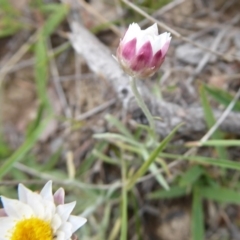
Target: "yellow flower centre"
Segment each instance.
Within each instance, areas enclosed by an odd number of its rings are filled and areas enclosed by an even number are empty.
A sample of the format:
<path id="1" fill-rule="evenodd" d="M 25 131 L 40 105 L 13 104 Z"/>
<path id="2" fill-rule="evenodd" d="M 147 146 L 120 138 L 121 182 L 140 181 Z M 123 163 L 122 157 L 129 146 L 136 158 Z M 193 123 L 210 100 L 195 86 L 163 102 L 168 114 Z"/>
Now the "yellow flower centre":
<path id="1" fill-rule="evenodd" d="M 45 221 L 41 219 L 34 217 L 31 218 L 22 220 L 18 222 L 13 230 L 10 240 L 53 240 L 53 234 L 50 222 Z"/>

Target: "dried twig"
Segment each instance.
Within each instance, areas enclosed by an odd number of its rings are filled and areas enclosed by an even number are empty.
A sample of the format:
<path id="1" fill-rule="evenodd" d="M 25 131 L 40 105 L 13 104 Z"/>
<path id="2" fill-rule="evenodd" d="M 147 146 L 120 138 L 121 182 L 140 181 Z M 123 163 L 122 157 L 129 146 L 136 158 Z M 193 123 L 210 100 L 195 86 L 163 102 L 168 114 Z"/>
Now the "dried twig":
<path id="1" fill-rule="evenodd" d="M 213 42 L 210 48 L 212 51 L 216 51 L 218 48 L 224 36 L 226 36 L 227 32 L 229 32 L 230 29 L 232 24 L 234 24 L 239 21 L 239 16 L 237 16 L 230 21 L 231 25 L 229 24 L 225 25 L 219 32 L 217 36 Z M 209 61 L 212 55 L 212 54 L 208 52 L 204 54 L 202 59 L 200 61 L 198 65 L 192 74 L 193 75 L 190 75 L 186 82 L 188 84 L 186 85 L 191 85 L 194 80 L 196 77 L 203 69 L 207 64 Z"/>
<path id="2" fill-rule="evenodd" d="M 232 100 L 228 106 L 217 121 L 211 128 L 204 136 L 200 141 L 200 145 L 207 141 L 212 135 L 219 127 L 229 114 L 232 110 L 236 103 L 240 97 L 240 87 L 239 89 L 235 96 Z"/>
<path id="3" fill-rule="evenodd" d="M 51 58 L 50 63 L 50 67 L 53 79 L 53 82 L 57 93 L 61 104 L 64 111 L 66 117 L 70 118 L 72 116 L 71 109 L 68 105 L 66 97 L 62 87 L 61 83 L 59 79 L 59 74 L 56 63 L 54 58 Z M 51 47 L 52 47 L 50 42 L 49 40 L 50 49 L 49 51 L 51 55 L 53 55 L 53 51 Z"/>
<path id="4" fill-rule="evenodd" d="M 0 88 L 2 83 L 2 82 L 7 74 L 22 57 L 28 50 L 33 42 L 37 39 L 38 33 L 38 31 L 37 31 L 29 38 L 27 42 L 22 45 L 19 49 L 7 62 L 3 67 L 0 72 Z"/>
<path id="5" fill-rule="evenodd" d="M 174 8 L 175 8 L 179 5 L 185 2 L 187 0 L 174 0 L 162 7 L 152 14 L 153 17 L 156 18 L 159 16 L 161 16 L 167 12 L 173 9 Z M 149 20 L 149 19 L 145 18 L 147 19 L 145 19 L 140 22 L 139 23 L 140 26 L 143 27 L 148 24 Z"/>

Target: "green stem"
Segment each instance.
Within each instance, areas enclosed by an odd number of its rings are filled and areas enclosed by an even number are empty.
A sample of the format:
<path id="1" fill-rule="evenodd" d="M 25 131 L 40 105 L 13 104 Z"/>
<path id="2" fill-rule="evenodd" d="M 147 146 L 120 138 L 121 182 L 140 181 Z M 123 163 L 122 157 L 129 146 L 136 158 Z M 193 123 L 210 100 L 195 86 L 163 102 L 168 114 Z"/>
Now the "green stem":
<path id="1" fill-rule="evenodd" d="M 153 132 L 153 134 L 155 134 L 155 130 L 154 119 L 146 105 L 144 101 L 137 88 L 136 81 L 136 79 L 132 77 L 131 78 L 131 87 L 134 94 L 139 107 L 141 108 L 146 117 Z"/>
<path id="2" fill-rule="evenodd" d="M 127 166 L 126 162 L 123 158 L 123 154 L 121 152 L 121 166 L 122 182 L 124 183 L 122 189 L 121 207 L 121 227 L 120 240 L 127 240 L 127 236 L 128 230 L 127 226 L 128 220 L 128 214 L 127 210 L 128 206 L 128 201 L 127 184 L 126 186 L 127 178 Z"/>

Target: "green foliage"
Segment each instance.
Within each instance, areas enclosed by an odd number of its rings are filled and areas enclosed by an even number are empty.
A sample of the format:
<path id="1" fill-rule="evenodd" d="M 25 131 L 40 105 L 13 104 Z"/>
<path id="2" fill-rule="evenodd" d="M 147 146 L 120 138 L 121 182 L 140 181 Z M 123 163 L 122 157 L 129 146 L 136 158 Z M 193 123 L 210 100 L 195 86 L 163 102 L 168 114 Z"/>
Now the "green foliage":
<path id="1" fill-rule="evenodd" d="M 153 192 L 148 195 L 148 198 L 153 200 L 156 199 L 169 199 L 181 197 L 186 195 L 188 191 L 187 190 L 185 187 L 173 186 L 175 187 L 171 187 L 171 189 L 167 191 L 165 190 L 160 190 Z"/>
<path id="2" fill-rule="evenodd" d="M 200 166 L 196 165 L 192 167 L 188 169 L 189 170 L 185 172 L 182 176 L 179 182 L 179 185 L 184 187 L 191 186 L 204 174 L 204 169 Z"/>
<path id="3" fill-rule="evenodd" d="M 229 93 L 228 92 L 218 88 L 211 87 L 207 85 L 204 85 L 205 90 L 209 93 L 209 95 L 213 98 L 218 102 L 224 105 L 224 106 L 228 106 L 234 97 Z M 233 110 L 238 111 L 240 111 L 240 101 L 237 101 L 233 109 Z"/>
<path id="4" fill-rule="evenodd" d="M 136 192 L 139 182 L 143 181 L 145 173 L 151 174 L 157 182 L 156 190 L 143 197 L 149 201 L 161 199 L 173 199 L 184 197 L 192 198 L 192 240 L 204 240 L 204 220 L 203 201 L 210 200 L 222 204 L 240 204 L 240 194 L 236 187 L 232 187 L 235 183 L 229 175 L 229 170 L 236 172 L 240 171 L 240 163 L 231 159 L 228 147 L 240 147 L 240 140 L 232 139 L 225 139 L 225 135 L 218 130 L 213 134 L 211 139 L 201 144 L 208 150 L 215 149 L 217 154 L 212 151 L 206 151 L 209 155 L 205 153 L 201 155 L 201 151 L 190 156 L 172 153 L 178 152 L 178 148 L 184 148 L 184 145 L 177 146 L 171 142 L 178 128 L 161 141 L 151 138 L 151 131 L 149 127 L 138 124 L 135 130 L 131 131 L 121 122 L 116 118 L 110 115 L 105 116 L 108 122 L 115 131 L 107 133 L 94 135 L 95 140 L 93 149 L 87 153 L 84 159 L 76 169 L 75 179 L 70 179 L 65 168 L 65 151 L 61 145 L 45 159 L 44 164 L 39 162 L 33 149 L 48 123 L 53 117 L 49 99 L 47 93 L 49 77 L 49 59 L 58 55 L 70 47 L 69 41 L 60 46 L 53 54 L 49 54 L 48 43 L 50 38 L 56 31 L 60 23 L 64 21 L 69 10 L 67 6 L 60 4 L 46 4 L 41 0 L 35 0 L 31 2 L 30 11 L 37 11 L 44 20 L 38 28 L 21 23 L 21 15 L 8 0 L 0 0 L 0 38 L 14 35 L 21 29 L 37 31 L 37 38 L 32 47 L 35 60 L 34 70 L 35 76 L 35 83 L 39 104 L 36 118 L 29 125 L 25 134 L 25 139 L 19 148 L 14 151 L 0 137 L 0 179 L 4 181 L 10 179 L 18 182 L 27 180 L 33 189 L 39 189 L 47 179 L 54 179 L 54 189 L 61 185 L 67 190 L 67 202 L 77 200 L 76 213 L 80 213 L 89 219 L 88 224 L 80 231 L 81 239 L 86 240 L 93 235 L 92 239 L 107 239 L 111 240 L 118 239 L 124 240 L 128 239 L 129 218 L 133 219 L 137 239 L 141 239 L 143 230 L 139 208 L 138 196 Z M 200 92 L 201 100 L 208 129 L 212 127 L 216 122 L 209 99 L 213 99 L 225 107 L 232 101 L 233 97 L 230 93 L 207 85 L 203 85 Z M 95 177 L 92 184 L 86 183 L 91 177 L 93 172 L 101 164 L 117 171 L 110 183 L 104 184 L 101 178 Z M 141 3 L 141 7 L 151 13 L 169 0 L 158 1 L 148 0 Z M 185 162 L 185 170 L 180 169 L 178 176 L 173 176 L 169 165 L 179 159 Z M 5 195 L 9 197 L 16 197 L 16 190 L 12 187 L 0 186 L 1 195 Z M 142 20 L 134 12 L 125 22 L 129 22 Z M 79 129 L 84 123 L 71 120 L 73 130 Z M 97 26 L 96 30 L 105 29 L 109 23 Z M 240 111 L 240 102 L 238 101 L 234 107 L 234 111 Z M 221 173 L 218 177 L 211 173 L 212 169 L 217 170 Z M 100 174 L 107 178 L 111 174 L 110 170 Z M 24 166 L 26 171 L 20 171 L 18 166 Z M 99 208 L 101 219 L 98 220 Z M 132 211 L 129 217 L 129 206 Z M 167 177 L 171 175 L 171 182 Z M 156 92 L 160 98 L 160 92 Z"/>
<path id="5" fill-rule="evenodd" d="M 113 143 L 117 146 L 124 150 L 129 151 L 137 155 L 146 162 L 143 165 L 139 170 L 134 177 L 135 179 L 134 181 L 140 177 L 141 175 L 145 173 L 147 168 L 149 168 L 151 172 L 155 175 L 156 179 L 165 189 L 170 189 L 167 183 L 160 173 L 158 173 L 158 169 L 155 163 L 153 163 L 156 159 L 157 155 L 166 147 L 167 142 L 163 141 L 162 145 L 158 148 L 157 153 L 152 153 L 153 149 L 157 147 L 158 143 L 154 142 L 154 140 L 151 135 L 151 128 L 144 126 L 143 128 L 147 130 L 148 134 L 148 138 L 145 143 L 141 143 L 139 139 L 141 135 L 135 135 L 135 136 L 128 131 L 125 126 L 112 116 L 107 116 L 106 119 L 122 133 L 120 134 L 111 133 L 97 134 L 93 137 L 100 139 L 104 139 Z M 176 130 L 176 128 L 171 135 L 164 140 L 168 141 L 171 139 L 172 135 Z M 138 128 L 142 128 L 141 124 Z"/>
<path id="6" fill-rule="evenodd" d="M 208 128 L 211 129 L 211 128 L 215 123 L 216 122 L 215 119 L 213 112 L 209 103 L 205 92 L 205 89 L 202 85 L 200 92 L 201 99 L 203 108 L 204 110 L 205 118 Z M 227 159 L 227 154 L 226 150 L 222 147 L 218 146 L 216 146 L 216 150 L 218 154 L 219 157 L 223 159 Z M 223 138 L 223 134 L 217 129 L 212 135 L 212 139 L 221 139 Z"/>
<path id="7" fill-rule="evenodd" d="M 0 25 L 0 38 L 10 36 L 14 34 L 20 30 L 20 29 L 24 28 L 23 24 L 19 21 L 20 15 L 20 14 L 11 4 L 8 0 L 0 0 L 0 16 L 1 20 Z"/>
<path id="8" fill-rule="evenodd" d="M 10 171 L 14 164 L 24 158 L 27 153 L 32 149 L 36 142 L 46 126 L 47 123 L 49 119 L 45 119 L 45 120 L 41 122 L 37 128 L 32 133 L 28 135 L 24 142 L 11 156 L 7 158 L 1 166 L 0 171 L 0 179 L 2 179 L 4 175 Z"/>
<path id="9" fill-rule="evenodd" d="M 203 240 L 204 238 L 204 219 L 203 215 L 202 198 L 200 192 L 197 186 L 196 186 L 193 191 L 193 195 L 192 212 L 192 239 L 195 240 Z"/>
<path id="10" fill-rule="evenodd" d="M 167 146 L 174 135 L 179 128 L 181 126 L 177 126 L 159 145 L 156 149 L 152 151 L 151 155 L 149 157 L 140 168 L 132 177 L 129 181 L 128 188 L 128 189 L 132 188 L 135 183 L 136 185 L 137 180 L 144 175 L 149 168 L 152 163 L 156 160 L 159 155 L 166 147 Z"/>

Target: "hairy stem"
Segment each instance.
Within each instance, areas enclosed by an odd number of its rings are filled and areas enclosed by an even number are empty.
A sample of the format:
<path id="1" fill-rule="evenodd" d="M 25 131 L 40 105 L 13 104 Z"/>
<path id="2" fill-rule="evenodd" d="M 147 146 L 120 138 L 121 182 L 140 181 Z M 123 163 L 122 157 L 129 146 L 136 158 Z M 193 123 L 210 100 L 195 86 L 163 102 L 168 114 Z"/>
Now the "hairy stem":
<path id="1" fill-rule="evenodd" d="M 147 119 L 149 123 L 151 130 L 152 130 L 154 135 L 155 135 L 155 130 L 154 119 L 146 105 L 144 101 L 137 88 L 136 80 L 135 78 L 131 77 L 131 88 L 134 94 L 139 107 L 141 108 Z"/>

